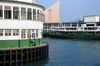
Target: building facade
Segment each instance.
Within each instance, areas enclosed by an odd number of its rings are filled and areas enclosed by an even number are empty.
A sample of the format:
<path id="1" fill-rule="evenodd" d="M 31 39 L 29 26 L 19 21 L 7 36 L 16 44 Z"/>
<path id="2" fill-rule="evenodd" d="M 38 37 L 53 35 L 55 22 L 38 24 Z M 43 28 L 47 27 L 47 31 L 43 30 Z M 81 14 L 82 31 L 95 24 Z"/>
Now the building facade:
<path id="1" fill-rule="evenodd" d="M 59 23 L 60 21 L 60 1 L 57 2 L 48 8 L 43 12 L 45 15 L 45 22 L 48 23 Z"/>
<path id="2" fill-rule="evenodd" d="M 44 16 L 43 12 L 45 8 L 44 7 L 40 5 L 34 4 L 28 2 L 14 1 L 4 0 L 0 0 L 0 48 L 12 48 L 27 47 L 33 46 L 34 44 L 39 45 L 43 44 L 42 43 L 42 32 L 43 28 Z"/>

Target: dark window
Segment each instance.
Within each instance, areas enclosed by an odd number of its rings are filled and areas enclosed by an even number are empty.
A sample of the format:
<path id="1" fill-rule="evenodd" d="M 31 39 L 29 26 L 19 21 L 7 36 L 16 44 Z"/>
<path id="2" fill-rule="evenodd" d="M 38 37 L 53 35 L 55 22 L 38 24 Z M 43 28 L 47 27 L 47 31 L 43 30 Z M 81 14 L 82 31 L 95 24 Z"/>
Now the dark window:
<path id="1" fill-rule="evenodd" d="M 36 20 L 36 11 L 37 10 L 33 9 L 33 20 Z"/>
<path id="2" fill-rule="evenodd" d="M 39 10 L 37 10 L 37 20 L 39 20 Z"/>
<path id="3" fill-rule="evenodd" d="M 87 26 L 94 26 L 94 24 L 87 24 Z"/>
<path id="4" fill-rule="evenodd" d="M 28 14 L 27 19 L 30 20 L 31 20 L 31 13 L 32 13 L 30 8 L 28 8 L 27 16 Z"/>
<path id="5" fill-rule="evenodd" d="M 9 6 L 5 6 L 4 15 L 5 13 L 5 19 L 11 19 L 11 7 Z"/>
<path id="6" fill-rule="evenodd" d="M 3 36 L 3 29 L 0 29 L 0 36 Z"/>
<path id="7" fill-rule="evenodd" d="M 19 8 L 17 7 L 13 7 L 13 19 L 19 19 Z"/>
<path id="8" fill-rule="evenodd" d="M 40 11 L 39 16 L 39 21 L 42 21 L 42 11 Z"/>
<path id="9" fill-rule="evenodd" d="M 2 6 L 0 6 L 0 19 L 4 18 L 3 17 L 3 13 Z"/>

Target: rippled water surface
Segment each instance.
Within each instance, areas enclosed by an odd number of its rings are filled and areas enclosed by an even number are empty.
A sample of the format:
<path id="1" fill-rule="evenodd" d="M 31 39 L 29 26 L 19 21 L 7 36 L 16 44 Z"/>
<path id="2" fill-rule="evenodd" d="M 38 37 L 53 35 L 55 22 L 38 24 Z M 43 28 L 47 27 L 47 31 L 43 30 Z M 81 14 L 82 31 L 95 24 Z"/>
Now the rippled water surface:
<path id="1" fill-rule="evenodd" d="M 45 37 L 44 39 L 43 37 L 43 42 L 45 42 L 49 43 L 49 56 L 48 58 L 41 61 L 33 62 L 26 63 L 21 65 L 17 65 L 20 66 L 100 66 L 100 40 L 92 40 L 76 39 L 65 39 L 55 38 L 51 38 Z"/>

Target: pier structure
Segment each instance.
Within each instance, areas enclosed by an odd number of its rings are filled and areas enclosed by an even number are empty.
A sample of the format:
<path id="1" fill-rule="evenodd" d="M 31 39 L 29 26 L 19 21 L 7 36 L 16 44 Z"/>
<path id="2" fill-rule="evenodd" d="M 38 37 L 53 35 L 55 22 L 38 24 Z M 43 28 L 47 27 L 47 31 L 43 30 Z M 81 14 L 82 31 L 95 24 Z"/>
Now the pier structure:
<path id="1" fill-rule="evenodd" d="M 29 47 L 21 48 L 14 48 L 4 49 L 0 49 L 0 65 L 15 65 L 19 63 L 21 63 L 33 61 L 38 61 L 48 57 L 48 43 L 42 43 L 42 45 Z"/>

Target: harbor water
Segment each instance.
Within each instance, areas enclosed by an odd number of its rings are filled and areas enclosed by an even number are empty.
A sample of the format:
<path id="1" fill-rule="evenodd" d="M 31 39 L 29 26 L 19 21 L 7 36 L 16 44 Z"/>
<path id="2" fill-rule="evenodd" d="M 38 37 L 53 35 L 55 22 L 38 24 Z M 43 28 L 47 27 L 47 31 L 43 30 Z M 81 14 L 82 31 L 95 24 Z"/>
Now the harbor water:
<path id="1" fill-rule="evenodd" d="M 68 39 L 56 38 L 44 37 L 43 40 L 43 42 L 45 42 L 49 43 L 49 57 L 43 60 L 34 62 L 30 62 L 18 65 L 19 66 L 100 66 L 100 40 L 93 40 L 77 39 Z"/>

